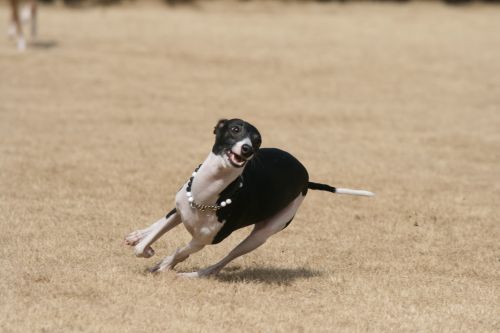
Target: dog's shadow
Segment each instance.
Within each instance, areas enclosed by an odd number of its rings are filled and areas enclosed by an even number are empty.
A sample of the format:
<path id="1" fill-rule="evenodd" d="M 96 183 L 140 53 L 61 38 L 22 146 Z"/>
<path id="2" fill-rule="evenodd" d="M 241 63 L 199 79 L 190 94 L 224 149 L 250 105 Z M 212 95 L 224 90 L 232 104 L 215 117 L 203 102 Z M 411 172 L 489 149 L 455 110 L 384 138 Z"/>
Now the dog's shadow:
<path id="1" fill-rule="evenodd" d="M 274 285 L 289 285 L 293 282 L 299 279 L 307 279 L 320 276 L 322 275 L 320 271 L 313 270 L 305 268 L 283 268 L 269 267 L 247 268 L 242 270 L 240 266 L 233 266 L 224 269 L 214 278 L 218 281 L 232 283 L 246 283 L 250 282 L 255 283 L 262 283 Z"/>

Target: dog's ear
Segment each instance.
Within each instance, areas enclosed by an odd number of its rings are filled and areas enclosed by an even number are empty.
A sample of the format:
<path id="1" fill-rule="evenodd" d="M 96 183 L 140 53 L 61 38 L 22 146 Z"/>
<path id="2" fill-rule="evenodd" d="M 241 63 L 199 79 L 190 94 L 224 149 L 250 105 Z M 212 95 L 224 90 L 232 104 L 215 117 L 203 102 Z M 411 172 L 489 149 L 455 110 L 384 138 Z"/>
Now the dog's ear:
<path id="1" fill-rule="evenodd" d="M 214 129 L 213 133 L 216 134 L 217 130 L 223 127 L 227 121 L 227 119 L 220 119 L 216 125 Z"/>

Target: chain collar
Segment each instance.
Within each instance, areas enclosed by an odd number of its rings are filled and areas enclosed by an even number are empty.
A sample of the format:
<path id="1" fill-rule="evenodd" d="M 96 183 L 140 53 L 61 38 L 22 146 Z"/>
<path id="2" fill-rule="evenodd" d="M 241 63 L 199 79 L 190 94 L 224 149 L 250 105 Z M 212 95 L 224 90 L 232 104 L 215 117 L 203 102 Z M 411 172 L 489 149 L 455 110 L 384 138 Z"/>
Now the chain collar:
<path id="1" fill-rule="evenodd" d="M 202 164 L 200 164 L 195 170 L 189 180 L 187 186 L 186 191 L 186 195 L 188 199 L 191 208 L 200 210 L 203 212 L 208 210 L 216 212 L 218 210 L 231 204 L 232 200 L 229 198 L 220 202 L 220 204 L 212 205 L 207 205 L 198 203 L 194 200 L 193 195 L 191 191 L 193 181 L 196 175 Z M 243 186 L 243 183 L 240 175 L 239 189 Z"/>

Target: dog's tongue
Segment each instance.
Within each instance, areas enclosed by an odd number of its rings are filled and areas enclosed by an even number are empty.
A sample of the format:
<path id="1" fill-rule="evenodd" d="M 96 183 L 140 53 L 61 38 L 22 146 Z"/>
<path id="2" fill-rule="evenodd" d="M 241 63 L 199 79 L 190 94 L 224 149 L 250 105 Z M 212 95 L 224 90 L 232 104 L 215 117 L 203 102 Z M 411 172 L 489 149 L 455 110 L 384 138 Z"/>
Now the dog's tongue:
<path id="1" fill-rule="evenodd" d="M 230 156 L 233 162 L 234 163 L 238 165 L 240 165 L 244 163 L 246 161 L 238 155 L 232 152 L 231 152 Z"/>

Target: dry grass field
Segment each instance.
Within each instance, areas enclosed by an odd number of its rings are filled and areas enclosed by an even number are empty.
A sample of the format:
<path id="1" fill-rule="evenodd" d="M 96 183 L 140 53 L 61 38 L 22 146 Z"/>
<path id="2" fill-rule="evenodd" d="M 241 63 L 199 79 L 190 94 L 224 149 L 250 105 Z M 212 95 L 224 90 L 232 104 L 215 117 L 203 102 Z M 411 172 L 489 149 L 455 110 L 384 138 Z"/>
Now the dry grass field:
<path id="1" fill-rule="evenodd" d="M 0 39 L 0 332 L 9 332 L 425 332 L 500 332 L 500 8 L 483 5 L 449 7 L 439 3 L 390 3 L 309 4 L 256 2 L 244 3 L 213 2 L 189 6 L 171 7 L 148 4 L 79 9 L 41 7 L 39 38 L 21 55 L 5 37 Z M 172 207 L 174 193 L 209 152 L 213 138 L 211 130 L 220 117 L 241 117 L 257 125 L 263 136 L 263 146 L 275 146 L 291 151 L 308 167 L 311 179 L 342 187 L 364 188 L 378 193 L 374 198 L 343 197 L 311 191 L 291 226 L 256 251 L 234 261 L 216 278 L 193 280 L 181 278 L 170 272 L 153 276 L 144 271 L 190 238 L 182 226 L 165 235 L 155 246 L 157 256 L 147 260 L 135 258 L 122 239 L 129 231 L 149 225 Z M 208 266 L 222 257 L 249 232 L 242 229 L 221 244 L 208 247 L 177 267 L 181 272 Z M 0 5 L 1 22 L 6 23 L 7 6 Z"/>

